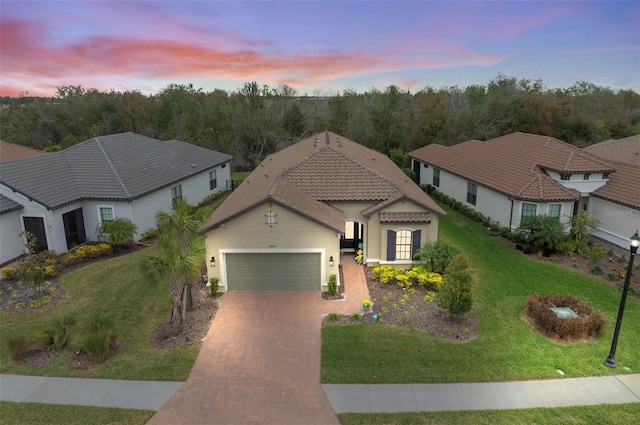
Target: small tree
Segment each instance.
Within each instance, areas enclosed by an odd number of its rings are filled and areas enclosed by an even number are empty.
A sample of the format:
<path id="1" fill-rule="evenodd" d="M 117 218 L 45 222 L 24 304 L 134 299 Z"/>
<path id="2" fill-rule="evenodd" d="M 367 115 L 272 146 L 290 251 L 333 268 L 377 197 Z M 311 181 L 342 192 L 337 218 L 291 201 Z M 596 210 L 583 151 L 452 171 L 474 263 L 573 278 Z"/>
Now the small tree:
<path id="1" fill-rule="evenodd" d="M 589 217 L 587 210 L 581 210 L 579 213 L 571 218 L 571 225 L 570 238 L 578 244 L 585 244 L 590 236 L 598 227 L 601 224 L 599 220 L 594 218 Z"/>
<path id="2" fill-rule="evenodd" d="M 96 231 L 97 237 L 102 240 L 104 238 L 111 245 L 115 248 L 121 247 L 132 242 L 136 233 L 137 235 L 137 227 L 131 220 L 124 218 L 116 218 L 113 220 L 106 220 L 96 227 Z"/>
<path id="3" fill-rule="evenodd" d="M 447 310 L 450 314 L 457 315 L 463 314 L 471 310 L 472 304 L 472 278 L 469 269 L 469 265 L 467 260 L 462 254 L 458 254 L 447 268 L 438 299 L 438 306 Z"/>

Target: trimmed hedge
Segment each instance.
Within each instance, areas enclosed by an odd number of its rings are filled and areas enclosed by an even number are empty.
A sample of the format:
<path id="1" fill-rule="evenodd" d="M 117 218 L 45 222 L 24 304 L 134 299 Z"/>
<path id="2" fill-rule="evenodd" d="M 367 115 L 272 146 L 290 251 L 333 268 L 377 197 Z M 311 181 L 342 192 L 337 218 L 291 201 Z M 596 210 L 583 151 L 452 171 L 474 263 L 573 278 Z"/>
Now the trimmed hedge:
<path id="1" fill-rule="evenodd" d="M 538 330 L 548 337 L 555 338 L 567 341 L 575 341 L 583 339 L 599 337 L 606 323 L 604 316 L 580 298 L 568 295 L 550 296 L 542 295 L 540 296 L 530 296 L 527 301 L 526 315 L 531 319 Z M 560 318 L 550 309 L 553 307 L 569 307 L 580 317 L 574 318 Z"/>

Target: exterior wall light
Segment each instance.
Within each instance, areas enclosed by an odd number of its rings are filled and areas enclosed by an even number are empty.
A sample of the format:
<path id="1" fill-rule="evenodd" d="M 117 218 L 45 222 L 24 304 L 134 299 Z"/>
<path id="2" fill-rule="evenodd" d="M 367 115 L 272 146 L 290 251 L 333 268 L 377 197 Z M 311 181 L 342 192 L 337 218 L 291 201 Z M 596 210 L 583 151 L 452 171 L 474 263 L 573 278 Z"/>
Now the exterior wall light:
<path id="1" fill-rule="evenodd" d="M 212 256 L 210 260 L 210 265 L 211 267 L 215 267 L 215 257 Z"/>
<path id="2" fill-rule="evenodd" d="M 333 256 L 330 256 L 329 261 L 329 266 L 332 267 L 334 266 L 334 260 Z"/>
<path id="3" fill-rule="evenodd" d="M 268 226 L 272 227 L 277 224 L 276 217 L 278 216 L 272 210 L 268 210 L 270 211 L 266 214 L 265 215 L 266 219 L 265 224 L 270 225 Z"/>
<path id="4" fill-rule="evenodd" d="M 607 358 L 604 362 L 604 365 L 611 368 L 616 368 L 617 365 L 615 357 L 618 339 L 623 315 L 632 272 L 633 265 L 636 253 L 640 244 L 640 236 L 637 230 L 631 238 L 630 245 L 630 257 L 627 269 L 622 295 L 621 302 L 619 308 L 615 329 L 610 352 Z"/>

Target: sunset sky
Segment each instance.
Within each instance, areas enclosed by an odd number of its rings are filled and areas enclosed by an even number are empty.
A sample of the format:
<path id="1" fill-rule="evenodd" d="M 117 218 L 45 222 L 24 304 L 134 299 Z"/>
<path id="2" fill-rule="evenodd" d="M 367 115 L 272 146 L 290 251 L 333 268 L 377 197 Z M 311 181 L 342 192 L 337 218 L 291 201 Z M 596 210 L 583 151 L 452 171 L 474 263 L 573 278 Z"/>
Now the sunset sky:
<path id="1" fill-rule="evenodd" d="M 75 85 L 102 90 L 139 90 L 145 94 L 155 94 L 171 83 L 186 84 L 208 91 L 218 88 L 233 92 L 248 80 L 270 85 L 289 84 L 301 94 L 328 94 L 350 89 L 362 92 L 374 87 L 382 90 L 392 84 L 414 91 L 430 86 L 436 88 L 487 83 L 501 73 L 513 78 L 542 79 L 547 88 L 568 87 L 581 80 L 616 89 L 631 89 L 640 92 L 640 1 L 574 1 L 570 2 L 524 1 L 446 1 L 235 1 L 79 1 L 0 1 L 0 94 L 4 96 L 30 95 L 54 96 L 59 86 Z"/>

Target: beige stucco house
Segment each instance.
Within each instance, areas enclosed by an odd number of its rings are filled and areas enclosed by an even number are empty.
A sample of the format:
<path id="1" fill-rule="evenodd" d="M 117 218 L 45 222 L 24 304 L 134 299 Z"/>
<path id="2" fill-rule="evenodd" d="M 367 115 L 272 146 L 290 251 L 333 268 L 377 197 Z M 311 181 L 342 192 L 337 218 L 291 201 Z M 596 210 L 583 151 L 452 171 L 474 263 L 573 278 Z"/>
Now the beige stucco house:
<path id="1" fill-rule="evenodd" d="M 363 249 L 364 262 L 372 263 L 407 265 L 411 263 L 413 253 L 426 242 L 437 240 L 439 219 L 445 212 L 384 155 L 334 133 L 324 132 L 301 141 L 266 158 L 214 213 L 204 228 L 207 251 L 208 276 L 219 278 L 220 290 L 259 289 L 325 289 L 329 276 L 338 272 L 341 253 L 354 253 L 359 248 Z"/>

